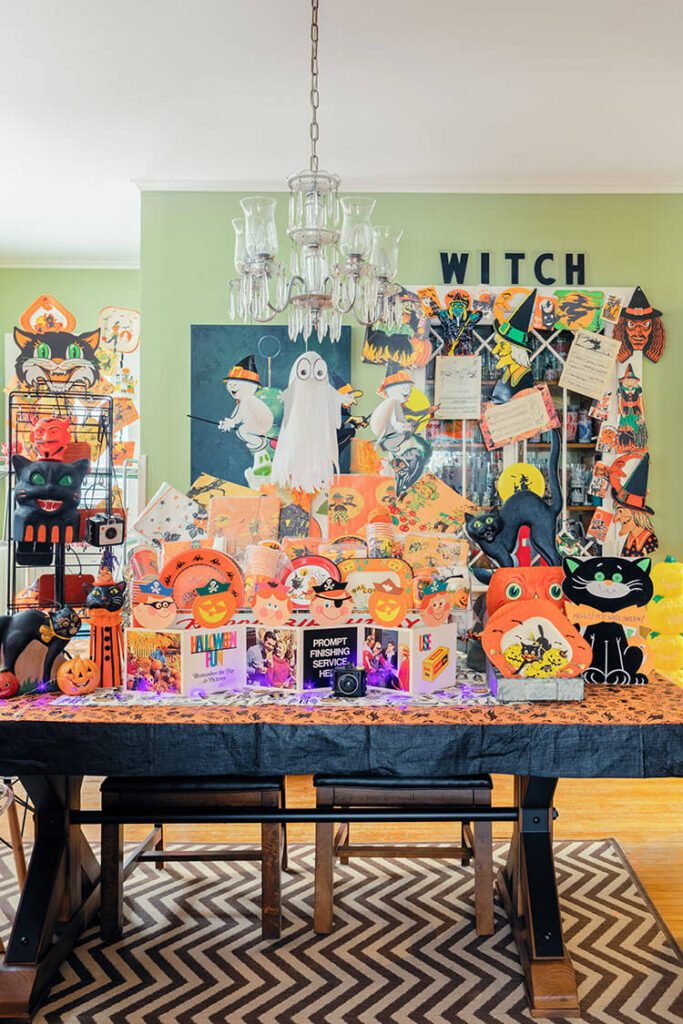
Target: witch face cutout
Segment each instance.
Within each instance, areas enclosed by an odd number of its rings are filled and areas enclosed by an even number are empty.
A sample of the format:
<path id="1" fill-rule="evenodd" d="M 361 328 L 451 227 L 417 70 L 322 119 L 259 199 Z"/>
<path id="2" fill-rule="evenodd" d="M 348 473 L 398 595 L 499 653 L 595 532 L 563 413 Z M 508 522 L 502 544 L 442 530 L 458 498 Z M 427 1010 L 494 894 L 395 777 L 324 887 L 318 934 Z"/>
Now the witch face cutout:
<path id="1" fill-rule="evenodd" d="M 665 334 L 661 318 L 661 311 L 652 307 L 649 303 L 642 289 L 637 287 L 628 306 L 623 309 L 614 330 L 614 337 L 622 343 L 618 356 L 619 362 L 624 362 L 636 351 L 640 351 L 653 362 L 658 362 L 664 352 Z"/>

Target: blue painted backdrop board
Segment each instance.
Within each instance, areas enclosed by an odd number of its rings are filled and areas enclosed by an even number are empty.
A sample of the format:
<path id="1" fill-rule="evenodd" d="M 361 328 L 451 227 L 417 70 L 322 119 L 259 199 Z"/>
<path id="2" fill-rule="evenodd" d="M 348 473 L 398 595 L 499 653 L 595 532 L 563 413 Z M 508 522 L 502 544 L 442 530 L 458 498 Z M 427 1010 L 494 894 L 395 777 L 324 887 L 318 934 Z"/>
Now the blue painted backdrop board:
<path id="1" fill-rule="evenodd" d="M 303 342 L 291 343 L 285 326 L 216 325 L 192 325 L 191 331 L 191 415 L 218 422 L 232 414 L 235 404 L 228 394 L 223 379 L 235 364 L 249 354 L 254 354 L 262 386 L 268 386 L 268 359 L 259 353 L 259 342 L 265 338 L 260 351 L 276 349 L 275 338 L 279 342 L 280 354 L 271 360 L 270 386 L 282 389 L 287 387 L 290 370 L 296 358 L 306 350 Z M 234 432 L 223 433 L 214 425 L 191 418 L 191 483 L 203 472 L 246 486 L 244 471 L 252 466 L 252 457 Z M 320 352 L 330 371 L 335 370 L 347 383 L 351 380 L 350 327 L 343 327 L 339 343 L 310 341 L 308 348 Z M 342 471 L 348 471 L 348 448 L 343 459 Z"/>

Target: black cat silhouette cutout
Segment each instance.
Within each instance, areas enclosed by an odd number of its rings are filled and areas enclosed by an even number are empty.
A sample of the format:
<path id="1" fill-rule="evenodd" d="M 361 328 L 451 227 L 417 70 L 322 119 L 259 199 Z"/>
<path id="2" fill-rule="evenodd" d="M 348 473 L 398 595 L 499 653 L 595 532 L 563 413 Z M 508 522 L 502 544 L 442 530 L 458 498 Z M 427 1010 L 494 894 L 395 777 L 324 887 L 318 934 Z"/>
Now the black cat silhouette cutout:
<path id="1" fill-rule="evenodd" d="M 563 562 L 565 577 L 562 586 L 565 596 L 576 605 L 586 605 L 603 613 L 614 613 L 630 607 L 642 607 L 652 599 L 653 587 L 650 577 L 651 558 L 644 558 L 633 561 L 623 558 L 597 556 L 589 559 L 565 558 Z M 588 625 L 584 631 L 584 636 L 593 650 L 592 664 L 583 674 L 586 682 L 616 685 L 634 685 L 647 683 L 647 676 L 640 671 L 644 654 L 640 647 L 629 645 L 623 626 L 618 622 L 606 621 Z"/>
<path id="2" fill-rule="evenodd" d="M 550 565 L 561 565 L 556 545 L 557 518 L 562 508 L 563 499 L 559 473 L 560 432 L 553 429 L 548 465 L 549 473 L 550 499 L 549 503 L 531 490 L 519 490 L 514 493 L 500 506 L 475 514 L 465 513 L 466 533 L 498 567 L 510 567 L 515 564 L 513 554 L 517 545 L 519 531 L 522 526 L 529 527 L 531 544 L 537 553 Z M 489 583 L 492 571 L 474 568 L 473 573 L 480 582 Z"/>

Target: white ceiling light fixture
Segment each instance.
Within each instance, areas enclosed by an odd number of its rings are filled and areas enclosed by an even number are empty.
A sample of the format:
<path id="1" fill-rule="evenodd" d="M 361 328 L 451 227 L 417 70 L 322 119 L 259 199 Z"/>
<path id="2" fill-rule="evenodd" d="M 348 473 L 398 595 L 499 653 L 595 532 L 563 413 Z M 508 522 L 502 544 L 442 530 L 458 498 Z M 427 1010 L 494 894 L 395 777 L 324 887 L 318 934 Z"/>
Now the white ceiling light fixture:
<path id="1" fill-rule="evenodd" d="M 319 135 L 318 112 L 318 0 L 311 0 L 311 114 L 310 133 L 311 147 L 309 168 L 287 178 L 289 193 L 288 236 L 291 242 L 289 269 L 278 258 L 278 241 L 275 220 L 276 199 L 256 196 L 240 200 L 244 215 L 232 221 L 235 232 L 235 268 L 239 276 L 229 284 L 230 317 L 263 323 L 288 310 L 290 339 L 295 340 L 301 333 L 306 341 L 316 332 L 319 341 L 329 332 L 332 342 L 339 340 L 343 316 L 351 313 L 361 326 L 381 325 L 392 331 L 398 328 L 402 320 L 401 288 L 396 282 L 399 243 L 403 231 L 387 226 L 373 226 L 371 218 L 376 201 L 367 197 L 339 197 L 340 177 L 319 168 L 317 146 Z"/>

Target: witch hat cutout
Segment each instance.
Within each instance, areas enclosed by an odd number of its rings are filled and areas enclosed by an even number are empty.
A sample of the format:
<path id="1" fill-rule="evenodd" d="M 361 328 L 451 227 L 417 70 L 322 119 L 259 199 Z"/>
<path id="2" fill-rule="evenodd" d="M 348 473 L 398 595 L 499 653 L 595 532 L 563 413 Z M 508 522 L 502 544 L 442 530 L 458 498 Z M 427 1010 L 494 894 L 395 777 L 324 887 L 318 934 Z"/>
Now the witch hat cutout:
<path id="1" fill-rule="evenodd" d="M 640 386 L 641 382 L 641 378 L 637 376 L 634 371 L 631 363 L 629 362 L 626 367 L 624 374 L 619 379 L 619 384 L 626 386 Z"/>
<path id="2" fill-rule="evenodd" d="M 652 307 L 648 301 L 642 288 L 637 286 L 627 307 L 623 310 L 622 315 L 627 317 L 631 320 L 643 320 L 662 315 L 661 311 Z"/>
<path id="3" fill-rule="evenodd" d="M 382 394 L 386 392 L 386 388 L 396 384 L 407 383 L 413 383 L 413 379 L 408 371 L 402 365 L 397 362 L 389 360 L 386 365 L 386 370 L 384 379 L 378 389 L 378 393 Z"/>
<path id="4" fill-rule="evenodd" d="M 639 461 L 627 480 L 618 490 L 612 489 L 614 499 L 621 504 L 633 509 L 643 511 L 650 514 L 654 514 L 654 510 L 646 504 L 650 456 L 647 452 Z"/>
<path id="5" fill-rule="evenodd" d="M 533 289 L 505 321 L 501 322 L 496 319 L 493 323 L 497 334 L 512 344 L 530 349 L 529 331 L 534 311 L 538 289 Z"/>
<path id="6" fill-rule="evenodd" d="M 233 379 L 238 380 L 244 380 L 259 384 L 260 380 L 253 354 L 249 354 L 234 365 L 227 376 L 223 379 L 223 383 Z"/>

